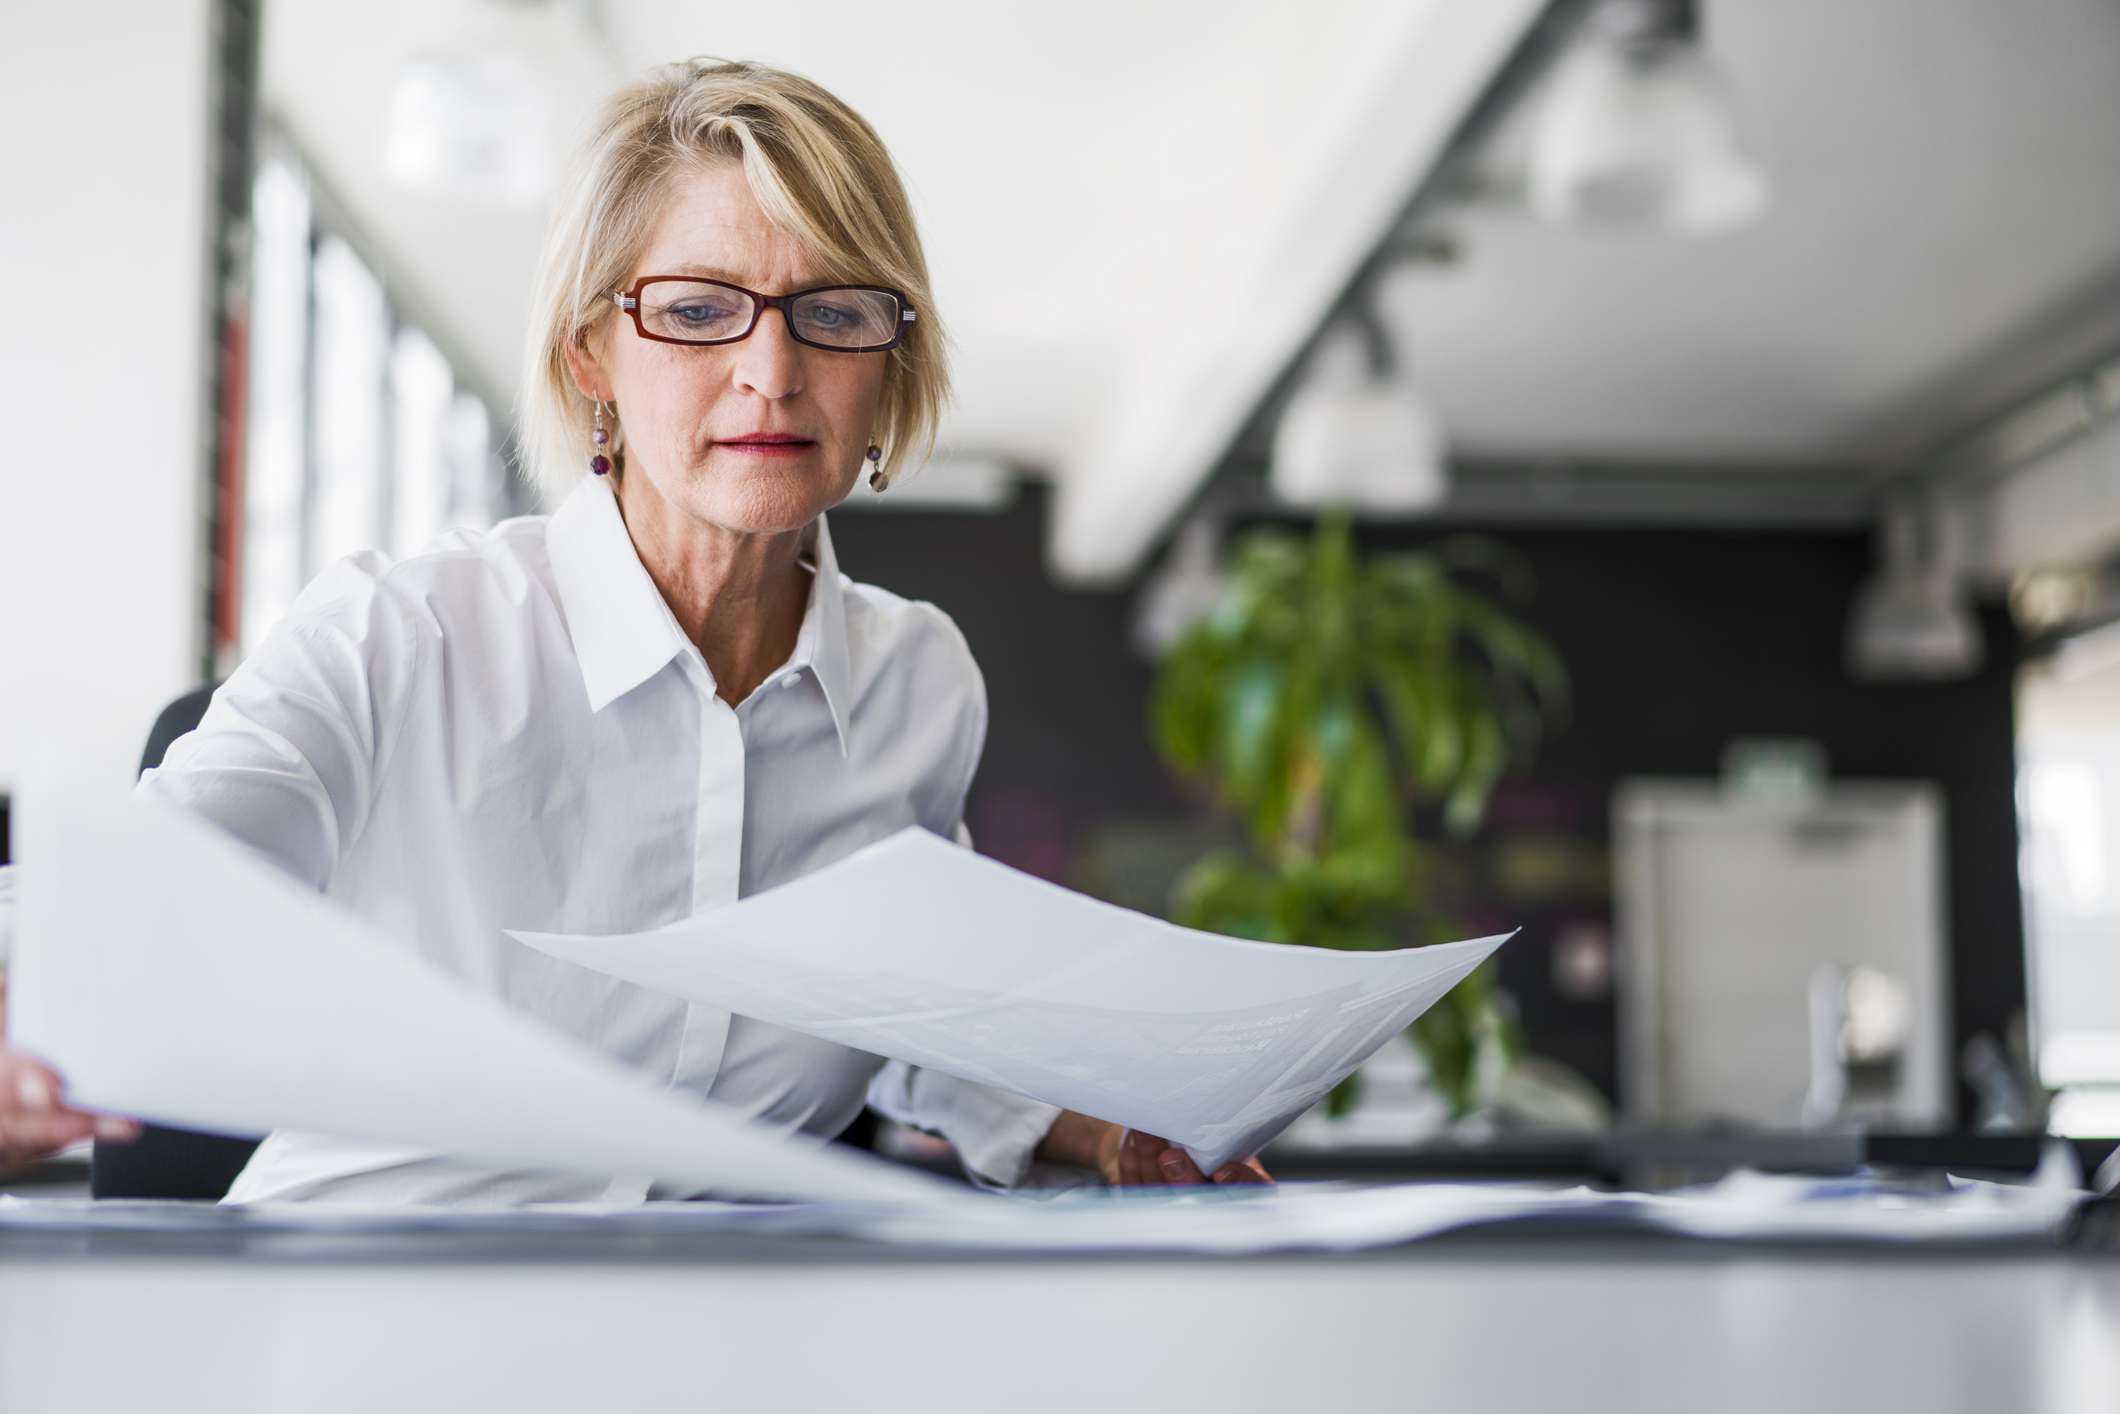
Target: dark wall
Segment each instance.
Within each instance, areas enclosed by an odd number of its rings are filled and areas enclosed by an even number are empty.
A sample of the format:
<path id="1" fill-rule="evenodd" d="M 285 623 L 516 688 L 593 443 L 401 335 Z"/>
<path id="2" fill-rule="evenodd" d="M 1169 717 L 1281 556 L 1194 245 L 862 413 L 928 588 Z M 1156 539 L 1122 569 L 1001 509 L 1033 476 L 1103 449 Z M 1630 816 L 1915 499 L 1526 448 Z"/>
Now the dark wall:
<path id="1" fill-rule="evenodd" d="M 1858 534 L 1494 528 L 1486 532 L 1523 556 L 1536 574 L 1536 594 L 1525 615 L 1554 641 L 1570 670 L 1574 701 L 1567 727 L 1543 748 L 1527 779 L 1498 801 L 1488 836 L 1563 822 L 1564 833 L 1604 849 L 1609 841 L 1609 801 L 1617 781 L 1633 775 L 1714 776 L 1730 737 L 1807 737 L 1823 745 L 1834 778 L 1935 781 L 1945 794 L 1946 874 L 1955 1037 L 2002 1029 L 2026 1004 L 2014 789 L 2014 680 L 2019 647 L 2007 613 L 1995 606 L 1981 612 L 1988 653 L 1980 673 L 1945 684 L 1866 684 L 1849 676 L 1842 656 L 1850 604 L 1873 565 L 1870 537 Z M 1610 1004 L 1571 1003 L 1550 965 L 1532 947 L 1505 959 L 1503 982 L 1524 1003 L 1534 1044 L 1612 1083 Z M 1412 544 L 1425 536 L 1372 530 L 1362 537 L 1371 544 Z"/>
<path id="2" fill-rule="evenodd" d="M 1522 1006 L 1529 1042 L 1612 1089 L 1615 1045 L 1609 985 L 1598 980 L 1597 948 L 1609 944 L 1609 803 L 1614 784 L 1633 775 L 1713 776 L 1731 736 L 1805 736 L 1824 744 L 1834 777 L 1936 781 L 1946 796 L 1948 889 L 1956 1036 L 2000 1029 L 2026 1004 L 2014 805 L 2013 685 L 2017 643 L 2005 613 L 1986 610 L 1987 665 L 1970 680 L 1940 685 L 1867 685 L 1850 679 L 1841 660 L 1848 607 L 1872 560 L 1866 535 L 1515 527 L 1482 531 L 1523 555 L 1537 579 L 1525 616 L 1551 638 L 1571 670 L 1572 715 L 1525 775 L 1498 794 L 1486 829 L 1469 844 L 1442 849 L 1439 887 L 1452 890 L 1467 931 L 1525 923 L 1525 936 L 1502 954 L 1502 982 Z M 1155 888 L 1212 833 L 1204 811 L 1164 774 L 1147 742 L 1143 711 L 1152 669 L 1126 646 L 1133 593 L 1058 590 L 1044 574 L 1044 496 L 1030 489 L 1003 515 L 898 512 L 835 516 L 834 539 L 849 574 L 942 605 L 963 628 L 986 674 L 993 713 L 988 747 L 968 814 L 982 852 L 1135 906 L 1157 908 Z M 1377 547 L 1432 541 L 1431 530 L 1365 527 L 1362 540 Z"/>
<path id="3" fill-rule="evenodd" d="M 990 709 L 989 740 L 966 816 L 981 851 L 1045 877 L 1074 883 L 1079 855 L 1092 831 L 1111 820 L 1185 814 L 1185 799 L 1164 773 L 1148 742 L 1145 712 L 1153 665 L 1126 647 L 1134 593 L 1064 590 L 1047 577 L 1044 556 L 1044 495 L 1028 488 L 1002 515 L 906 512 L 840 513 L 831 518 L 835 550 L 846 573 L 912 598 L 931 600 L 949 613 L 964 633 L 986 678 Z"/>

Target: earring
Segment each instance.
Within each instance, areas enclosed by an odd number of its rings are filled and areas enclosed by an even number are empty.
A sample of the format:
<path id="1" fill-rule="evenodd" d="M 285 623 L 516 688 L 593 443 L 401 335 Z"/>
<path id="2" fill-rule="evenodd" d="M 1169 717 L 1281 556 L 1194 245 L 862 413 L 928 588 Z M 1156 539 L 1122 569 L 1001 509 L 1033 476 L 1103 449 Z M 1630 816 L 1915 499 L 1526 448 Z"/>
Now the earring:
<path id="1" fill-rule="evenodd" d="M 880 493 L 887 489 L 889 478 L 884 475 L 880 468 L 880 459 L 882 451 L 880 446 L 872 443 L 867 448 L 866 457 L 872 464 L 869 483 L 874 491 Z"/>
<path id="2" fill-rule="evenodd" d="M 609 444 L 610 436 L 604 424 L 605 403 L 597 399 L 595 409 L 595 423 L 591 438 L 595 450 L 589 460 L 589 469 L 596 475 L 606 475 L 611 469 L 611 460 L 604 450 Z"/>

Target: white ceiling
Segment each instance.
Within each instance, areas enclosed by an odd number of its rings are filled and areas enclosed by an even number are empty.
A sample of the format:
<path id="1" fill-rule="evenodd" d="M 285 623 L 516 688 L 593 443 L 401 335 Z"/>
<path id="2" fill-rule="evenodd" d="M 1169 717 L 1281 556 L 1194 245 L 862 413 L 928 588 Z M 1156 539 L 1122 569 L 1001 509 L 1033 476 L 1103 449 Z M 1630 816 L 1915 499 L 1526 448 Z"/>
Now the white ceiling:
<path id="1" fill-rule="evenodd" d="M 398 65 L 423 50 L 508 34 L 548 56 L 555 144 L 571 143 L 597 98 L 624 74 L 697 52 L 765 60 L 809 74 L 848 100 L 882 132 L 906 177 L 923 229 L 940 308 L 956 344 L 957 405 L 943 439 L 951 451 L 995 455 L 1049 473 L 1060 488 L 1059 568 L 1080 578 L 1124 572 L 1206 467 L 1445 136 L 1538 0 L 1488 0 L 1470 8 L 1436 0 L 1353 0 L 1295 6 L 1283 0 L 1087 0 L 1067 6 L 808 0 L 800 5 L 705 5 L 674 0 L 613 0 L 598 6 L 607 48 L 571 6 L 505 7 L 465 0 L 376 0 L 358 7 L 280 2 L 265 15 L 265 101 L 342 198 L 386 269 L 492 390 L 512 390 L 541 216 L 403 193 L 382 172 L 383 115 Z"/>
<path id="2" fill-rule="evenodd" d="M 1086 0 L 1064 8 L 914 0 L 727 6 L 680 0 L 605 0 L 598 36 L 574 6 L 496 6 L 484 0 L 375 0 L 357 7 L 275 0 L 265 15 L 265 98 L 341 196 L 384 267 L 491 390 L 512 393 L 527 288 L 543 216 L 404 194 L 381 173 L 383 111 L 397 67 L 411 53 L 508 31 L 547 57 L 555 151 L 569 144 L 603 91 L 651 63 L 702 52 L 776 62 L 819 79 L 865 113 L 893 148 L 921 219 L 942 313 L 955 339 L 958 398 L 945 446 L 1046 471 L 1056 482 L 1055 568 L 1077 579 L 1124 574 L 1198 482 L 1541 7 L 1537 0 L 1156 0 Z M 2120 333 L 2120 3 L 2093 0 L 1706 0 L 1708 39 L 1762 130 L 1779 189 L 1770 216 L 1749 231 L 1703 241 L 1597 239 L 1549 230 L 1494 202 L 1445 214 L 1465 258 L 1395 274 L 1385 301 L 1459 448 L 1482 453 L 1766 463 L 1888 464 Z"/>
<path id="3" fill-rule="evenodd" d="M 1440 224 L 1462 238 L 1462 263 L 1397 271 L 1385 302 L 1458 445 L 1481 453 L 1796 464 L 1891 465 L 2120 341 L 2120 2 L 2098 0 L 1704 0 L 1705 39 L 1757 129 L 1777 187 L 1771 211 L 1751 228 L 1710 238 L 1607 238 L 1550 228 L 1501 202 L 1460 212 Z M 1497 178 L 1513 166 L 1523 123 L 1495 141 Z"/>

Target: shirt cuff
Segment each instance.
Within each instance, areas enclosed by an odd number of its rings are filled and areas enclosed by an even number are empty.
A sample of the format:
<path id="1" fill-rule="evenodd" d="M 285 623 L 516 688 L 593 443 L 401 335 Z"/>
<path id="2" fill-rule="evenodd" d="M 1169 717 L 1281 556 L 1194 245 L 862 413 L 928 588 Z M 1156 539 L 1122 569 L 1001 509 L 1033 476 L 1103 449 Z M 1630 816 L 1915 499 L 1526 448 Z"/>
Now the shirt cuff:
<path id="1" fill-rule="evenodd" d="M 1062 1108 L 993 1087 L 891 1060 L 878 1072 L 869 1089 L 868 1102 L 888 1118 L 949 1140 L 973 1184 L 990 1189 L 1017 1188 L 1032 1177 L 1035 1150 L 1050 1130 Z"/>

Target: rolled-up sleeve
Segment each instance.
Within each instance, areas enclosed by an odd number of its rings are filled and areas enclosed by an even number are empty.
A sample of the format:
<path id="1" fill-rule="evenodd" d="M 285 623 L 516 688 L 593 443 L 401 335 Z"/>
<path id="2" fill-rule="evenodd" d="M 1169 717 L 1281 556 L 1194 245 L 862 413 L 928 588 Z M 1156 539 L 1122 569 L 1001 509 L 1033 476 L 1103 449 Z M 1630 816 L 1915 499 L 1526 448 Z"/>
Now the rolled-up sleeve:
<path id="1" fill-rule="evenodd" d="M 422 648 L 415 618 L 378 591 L 379 557 L 357 555 L 333 564 L 304 591 L 290 612 L 214 694 L 198 728 L 173 742 L 161 766 L 145 773 L 138 788 L 206 819 L 313 888 L 328 889 L 339 859 L 365 822 Z"/>
<path id="2" fill-rule="evenodd" d="M 868 1089 L 868 1104 L 888 1119 L 948 1139 L 973 1181 L 985 1187 L 1010 1188 L 1022 1185 L 1031 1174 L 1035 1152 L 1061 1111 L 1058 1107 L 992 1087 L 892 1060 L 880 1070 Z"/>

